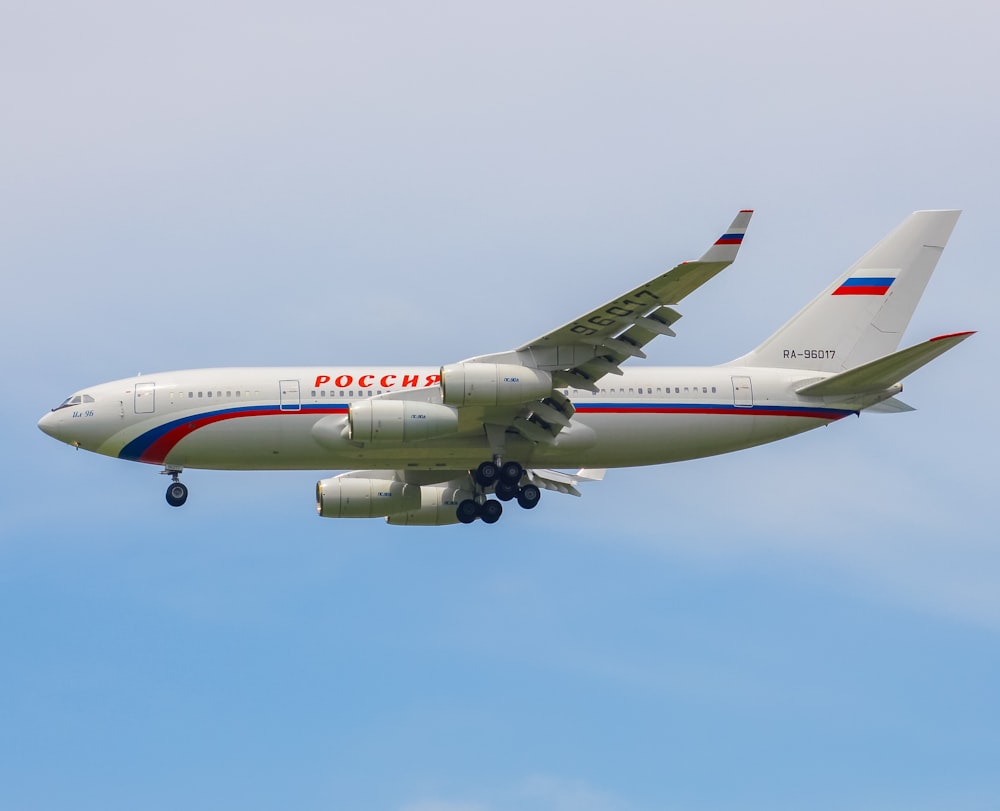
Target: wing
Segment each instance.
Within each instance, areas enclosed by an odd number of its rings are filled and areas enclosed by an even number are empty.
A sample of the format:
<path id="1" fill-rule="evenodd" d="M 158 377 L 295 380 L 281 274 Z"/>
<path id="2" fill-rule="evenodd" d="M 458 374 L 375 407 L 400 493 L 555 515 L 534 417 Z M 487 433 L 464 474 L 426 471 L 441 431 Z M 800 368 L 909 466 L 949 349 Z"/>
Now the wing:
<path id="1" fill-rule="evenodd" d="M 743 209 L 725 232 L 700 259 L 683 263 L 562 326 L 531 341 L 510 352 L 471 358 L 469 362 L 513 363 L 552 372 L 557 384 L 594 391 L 594 383 L 607 374 L 621 374 L 620 364 L 631 357 L 645 358 L 643 347 L 659 335 L 675 335 L 670 326 L 682 316 L 669 305 L 675 305 L 734 261 L 753 212 Z"/>
<path id="2" fill-rule="evenodd" d="M 446 402 L 459 406 L 475 404 L 490 406 L 480 416 L 489 434 L 491 426 L 512 428 L 531 442 L 552 443 L 560 432 L 569 427 L 575 408 L 557 388 L 573 388 L 597 392 L 597 382 L 607 374 L 622 375 L 620 364 L 632 357 L 646 358 L 643 347 L 659 335 L 675 335 L 671 327 L 681 316 L 672 306 L 723 270 L 735 260 L 753 211 L 742 209 L 720 238 L 698 260 L 685 262 L 556 329 L 508 352 L 475 357 L 441 370 Z M 539 390 L 531 397 L 512 394 L 504 401 L 503 387 L 509 384 L 525 392 L 534 387 Z M 476 384 L 483 390 L 497 391 L 497 397 L 487 403 L 477 399 Z"/>
<path id="3" fill-rule="evenodd" d="M 675 335 L 671 327 L 681 316 L 672 306 L 734 262 L 752 213 L 744 209 L 700 259 L 683 263 L 562 326 L 508 352 L 475 357 L 442 367 L 439 384 L 418 390 L 396 390 L 352 406 L 352 427 L 355 409 L 368 412 L 372 425 L 378 418 L 398 422 L 404 418 L 403 412 L 382 407 L 385 401 L 398 400 L 427 403 L 427 408 L 409 418 L 429 427 L 437 415 L 448 430 L 465 434 L 485 432 L 494 456 L 501 456 L 507 433 L 512 430 L 533 443 L 553 443 L 560 432 L 572 427 L 573 403 L 559 389 L 580 389 L 597 392 L 596 383 L 607 374 L 623 374 L 619 366 L 630 357 L 646 357 L 641 349 L 658 335 Z M 354 441 L 365 441 L 350 428 L 345 436 Z M 437 435 L 428 430 L 421 435 L 426 439 Z"/>

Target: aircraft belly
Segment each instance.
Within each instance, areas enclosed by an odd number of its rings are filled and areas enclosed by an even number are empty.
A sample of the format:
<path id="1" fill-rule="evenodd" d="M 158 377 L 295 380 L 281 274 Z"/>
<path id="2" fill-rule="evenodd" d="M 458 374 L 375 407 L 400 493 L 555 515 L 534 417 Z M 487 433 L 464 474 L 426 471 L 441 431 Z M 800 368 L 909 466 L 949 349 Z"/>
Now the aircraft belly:
<path id="1" fill-rule="evenodd" d="M 406 469 L 461 468 L 475 467 L 490 454 L 484 435 L 463 435 L 403 444 L 363 445 L 338 436 L 331 430 L 315 431 L 316 427 L 329 417 L 303 413 L 285 413 L 218 422 L 201 427 L 179 440 L 162 461 L 166 464 L 189 468 L 223 469 L 326 470 L 373 467 Z M 517 438 L 512 446 L 526 458 L 529 444 Z"/>
<path id="2" fill-rule="evenodd" d="M 291 412 L 216 422 L 198 428 L 177 441 L 163 459 L 164 464 L 193 468 L 224 469 L 325 469 L 329 467 L 330 452 L 321 447 L 312 437 L 309 429 L 317 419 L 316 415 L 296 412 Z"/>
<path id="3" fill-rule="evenodd" d="M 587 415 L 586 422 L 598 439 L 593 446 L 575 453 L 572 461 L 565 462 L 562 466 L 614 467 L 657 464 L 695 458 L 737 450 L 752 444 L 753 416 L 666 414 L 651 413 L 626 415 L 614 414 Z M 549 464 L 558 465 L 559 450 L 554 448 L 552 452 L 540 449 L 538 459 Z"/>
<path id="4" fill-rule="evenodd" d="M 491 454 L 484 436 L 466 434 L 397 445 L 359 445 L 345 439 L 337 443 L 327 436 L 320 442 L 312 429 L 322 417 L 303 413 L 285 413 L 215 423 L 201 427 L 179 440 L 163 458 L 139 460 L 191 468 L 230 469 L 307 469 L 324 470 L 358 468 L 432 469 L 436 467 L 455 469 L 472 468 Z M 659 464 L 725 453 L 780 439 L 826 423 L 820 420 L 731 410 L 717 415 L 664 413 L 577 415 L 573 429 L 553 445 L 531 444 L 518 437 L 511 437 L 504 455 L 535 467 L 616 467 Z"/>

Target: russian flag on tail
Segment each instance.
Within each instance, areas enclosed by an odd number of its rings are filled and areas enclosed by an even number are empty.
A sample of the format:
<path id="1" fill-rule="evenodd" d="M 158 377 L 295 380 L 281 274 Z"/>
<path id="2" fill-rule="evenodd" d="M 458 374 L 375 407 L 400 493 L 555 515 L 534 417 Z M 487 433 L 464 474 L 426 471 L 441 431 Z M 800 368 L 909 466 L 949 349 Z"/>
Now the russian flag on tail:
<path id="1" fill-rule="evenodd" d="M 895 276 L 881 275 L 877 276 L 854 276 L 846 280 L 834 290 L 832 295 L 863 295 L 878 296 L 885 295 L 895 280 Z"/>

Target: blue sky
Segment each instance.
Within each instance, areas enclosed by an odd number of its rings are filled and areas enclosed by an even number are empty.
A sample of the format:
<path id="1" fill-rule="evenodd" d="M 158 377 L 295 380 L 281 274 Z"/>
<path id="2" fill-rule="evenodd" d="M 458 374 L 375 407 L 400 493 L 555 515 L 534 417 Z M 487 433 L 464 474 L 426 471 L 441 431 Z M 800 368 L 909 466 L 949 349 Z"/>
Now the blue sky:
<path id="1" fill-rule="evenodd" d="M 356 808 L 396 811 L 632 811 L 739 808 L 988 809 L 1000 794 L 1000 557 L 994 524 L 995 276 L 997 11 L 983 3 L 744 4 L 444 3 L 56 3 L 7 9 L 0 36 L 4 124 L 0 129 L 0 235 L 4 444 L 13 451 L 0 500 L 0 804 L 11 809 Z M 215 365 L 441 363 L 517 345 L 705 248 L 741 207 L 757 209 L 738 263 L 683 303 L 678 339 L 656 341 L 648 363 L 699 364 L 726 361 L 757 344 L 914 208 L 965 209 L 905 341 L 971 328 L 980 333 L 906 382 L 914 414 L 864 417 L 741 454 L 645 470 L 613 471 L 579 500 L 550 493 L 533 513 L 515 511 L 494 527 L 393 528 L 376 521 L 320 521 L 313 512 L 314 473 L 187 473 L 192 498 L 182 511 L 166 507 L 157 470 L 72 451 L 34 429 L 40 415 L 76 388 L 141 372 Z"/>

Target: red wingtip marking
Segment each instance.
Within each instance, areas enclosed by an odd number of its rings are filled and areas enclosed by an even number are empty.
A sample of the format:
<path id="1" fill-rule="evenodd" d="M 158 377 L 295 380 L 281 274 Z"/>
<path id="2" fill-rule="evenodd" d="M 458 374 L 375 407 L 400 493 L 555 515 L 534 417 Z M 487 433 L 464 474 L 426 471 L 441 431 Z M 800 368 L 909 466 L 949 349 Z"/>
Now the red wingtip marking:
<path id="1" fill-rule="evenodd" d="M 753 213 L 754 210 L 752 209 L 744 209 L 739 212 L 740 213 Z"/>
<path id="2" fill-rule="evenodd" d="M 977 331 L 966 331 L 964 332 L 960 332 L 943 335 L 932 338 L 930 341 L 938 341 L 948 339 L 950 338 L 963 337 L 975 334 Z"/>

